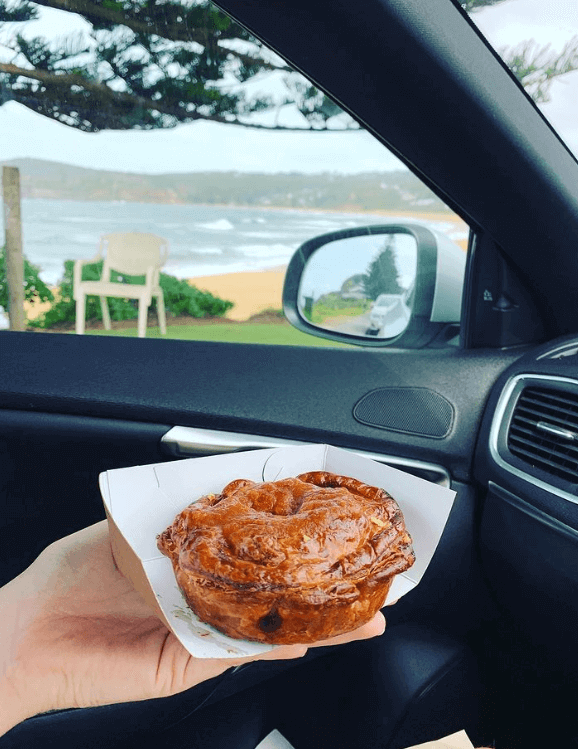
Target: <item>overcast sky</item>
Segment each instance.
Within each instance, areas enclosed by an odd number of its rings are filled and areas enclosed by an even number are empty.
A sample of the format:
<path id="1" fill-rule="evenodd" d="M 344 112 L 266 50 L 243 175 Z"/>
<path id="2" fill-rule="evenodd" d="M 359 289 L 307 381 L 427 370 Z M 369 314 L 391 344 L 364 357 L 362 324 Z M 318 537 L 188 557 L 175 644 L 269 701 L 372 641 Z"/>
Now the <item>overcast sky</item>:
<path id="1" fill-rule="evenodd" d="M 44 158 L 92 168 L 151 173 L 223 170 L 283 172 L 337 172 L 348 173 L 401 168 L 400 162 L 365 132 L 302 133 L 265 132 L 204 122 L 180 126 L 172 130 L 141 132 L 109 132 L 86 134 L 47 119 L 11 101 L 0 108 L 0 160 L 22 157 Z M 475 15 L 475 21 L 496 47 L 511 46 L 532 38 L 557 50 L 578 32 L 578 0 L 507 0 L 495 7 L 482 10 Z M 552 102 L 544 106 L 545 112 L 571 148 L 578 154 L 578 71 L 553 84 Z M 72 14 L 50 9 L 42 9 L 43 19 L 35 23 L 35 32 L 48 35 L 62 34 L 77 27 L 78 22 Z"/>

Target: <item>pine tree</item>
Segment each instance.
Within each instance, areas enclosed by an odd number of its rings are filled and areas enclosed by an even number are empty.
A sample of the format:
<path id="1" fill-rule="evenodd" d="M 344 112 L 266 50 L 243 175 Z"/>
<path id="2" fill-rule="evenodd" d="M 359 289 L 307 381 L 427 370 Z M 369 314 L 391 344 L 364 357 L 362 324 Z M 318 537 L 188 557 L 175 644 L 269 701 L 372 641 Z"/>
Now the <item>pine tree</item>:
<path id="1" fill-rule="evenodd" d="M 10 54 L 0 57 L 0 104 L 10 99 L 54 120 L 84 131 L 169 128 L 178 124 L 200 120 L 272 129 L 298 129 L 277 124 L 266 126 L 251 120 L 249 115 L 294 104 L 303 116 L 301 129 L 327 129 L 330 118 L 342 113 L 340 127 L 358 127 L 340 109 L 226 15 L 204 0 L 0 0 L 0 29 L 4 40 L 10 35 Z M 41 17 L 40 5 L 80 15 L 86 22 L 86 31 L 50 41 L 27 33 L 26 22 Z M 243 83 L 274 74 L 283 80 L 285 94 L 281 97 L 245 95 Z"/>
<path id="2" fill-rule="evenodd" d="M 556 79 L 578 69 L 578 36 L 573 36 L 564 46 L 560 52 L 554 52 L 550 49 L 550 45 L 541 46 L 534 40 L 526 40 L 512 48 L 505 48 L 498 50 L 503 60 L 536 103 L 547 103 L 550 99 L 550 91 L 551 83 Z M 461 0 L 460 4 L 469 14 L 486 7 L 493 6 L 508 0 Z"/>
<path id="3" fill-rule="evenodd" d="M 0 58 L 0 105 L 11 99 L 49 118 L 83 131 L 172 128 L 178 124 L 202 120 L 259 128 L 325 130 L 334 127 L 359 127 L 340 108 L 207 0 L 15 0 L 0 0 L 0 29 L 3 45 L 11 51 Z M 574 36 L 558 54 L 532 40 L 501 51 L 503 59 L 536 102 L 547 102 L 552 81 L 578 68 L 578 36 Z M 51 41 L 26 32 L 26 23 L 40 17 L 40 5 L 78 15 L 86 21 L 86 31 Z M 276 122 L 265 125 L 250 117 L 256 113 L 281 110 L 292 104 L 302 115 L 301 125 L 290 127 Z M 284 94 L 276 97 L 245 94 L 246 84 L 269 75 L 279 77 Z M 461 0 L 462 7 L 469 13 L 509 0 Z"/>
<path id="4" fill-rule="evenodd" d="M 403 290 L 399 283 L 399 273 L 396 261 L 395 235 L 388 235 L 383 246 L 379 252 L 369 265 L 367 270 L 363 277 L 363 286 L 364 292 L 369 299 L 374 300 L 381 294 L 400 294 Z"/>

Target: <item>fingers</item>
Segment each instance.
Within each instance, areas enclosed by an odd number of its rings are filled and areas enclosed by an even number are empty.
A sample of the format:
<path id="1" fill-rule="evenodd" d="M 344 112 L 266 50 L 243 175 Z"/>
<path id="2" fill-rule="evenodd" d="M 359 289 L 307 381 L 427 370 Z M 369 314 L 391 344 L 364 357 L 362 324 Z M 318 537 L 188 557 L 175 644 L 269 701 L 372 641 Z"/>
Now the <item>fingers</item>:
<path id="1" fill-rule="evenodd" d="M 312 647 L 321 646 L 326 646 L 342 644 L 357 640 L 367 639 L 381 635 L 385 630 L 385 619 L 382 613 L 379 611 L 371 621 L 359 628 L 348 633 L 313 644 Z"/>
<path id="2" fill-rule="evenodd" d="M 371 621 L 359 628 L 351 632 L 332 638 L 314 643 L 309 646 L 301 645 L 289 645 L 279 646 L 266 653 L 256 656 L 228 661 L 232 665 L 238 665 L 257 660 L 278 660 L 293 659 L 303 657 L 307 651 L 309 647 L 322 647 L 343 644 L 353 641 L 373 638 L 382 634 L 385 630 L 386 623 L 383 615 L 379 611 Z"/>
<path id="3" fill-rule="evenodd" d="M 303 657 L 308 650 L 308 646 L 304 645 L 285 645 L 274 647 L 269 651 L 262 654 L 240 658 L 221 660 L 218 661 L 228 667 L 232 667 L 256 661 L 267 660 L 282 660 L 297 659 Z"/>
<path id="4" fill-rule="evenodd" d="M 308 650 L 308 646 L 304 645 L 282 645 L 284 646 L 279 646 L 266 653 L 253 658 L 253 660 L 282 660 L 300 658 L 304 656 Z"/>

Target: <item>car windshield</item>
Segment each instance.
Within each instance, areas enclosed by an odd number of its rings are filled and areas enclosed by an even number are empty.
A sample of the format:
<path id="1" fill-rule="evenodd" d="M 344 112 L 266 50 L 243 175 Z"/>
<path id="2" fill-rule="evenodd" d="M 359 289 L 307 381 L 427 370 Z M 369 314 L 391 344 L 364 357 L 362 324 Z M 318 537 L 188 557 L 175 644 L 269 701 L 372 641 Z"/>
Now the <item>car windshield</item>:
<path id="1" fill-rule="evenodd" d="M 463 0 L 459 3 L 464 7 L 477 27 L 511 70 L 573 154 L 578 158 L 578 17 L 576 0 L 551 0 L 547 3 L 542 0 Z"/>
<path id="2" fill-rule="evenodd" d="M 375 306 L 379 306 L 386 305 L 390 304 L 392 300 L 397 295 L 387 294 L 381 294 L 377 299 L 375 303 Z"/>

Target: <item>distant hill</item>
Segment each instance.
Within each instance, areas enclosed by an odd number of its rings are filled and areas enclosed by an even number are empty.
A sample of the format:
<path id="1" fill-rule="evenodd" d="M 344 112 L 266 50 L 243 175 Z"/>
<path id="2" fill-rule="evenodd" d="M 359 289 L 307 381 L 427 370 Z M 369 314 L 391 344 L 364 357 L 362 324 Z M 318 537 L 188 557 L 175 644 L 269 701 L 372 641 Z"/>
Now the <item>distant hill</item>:
<path id="1" fill-rule="evenodd" d="M 98 201 L 117 201 L 183 204 L 206 204 L 261 207 L 313 208 L 331 210 L 374 210 L 383 209 L 443 212 L 448 210 L 440 200 L 410 172 L 404 170 L 343 175 L 331 173 L 321 174 L 284 173 L 276 174 L 227 172 L 206 172 L 151 175 L 88 169 L 46 160 L 30 159 L 17 159 L 3 163 L 20 169 L 22 197 Z"/>

